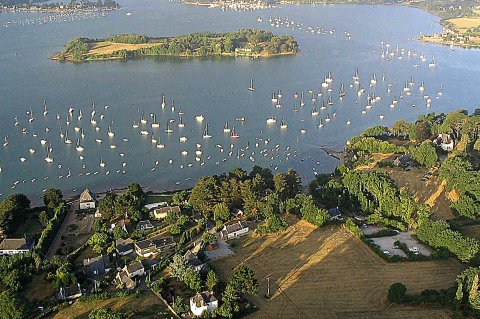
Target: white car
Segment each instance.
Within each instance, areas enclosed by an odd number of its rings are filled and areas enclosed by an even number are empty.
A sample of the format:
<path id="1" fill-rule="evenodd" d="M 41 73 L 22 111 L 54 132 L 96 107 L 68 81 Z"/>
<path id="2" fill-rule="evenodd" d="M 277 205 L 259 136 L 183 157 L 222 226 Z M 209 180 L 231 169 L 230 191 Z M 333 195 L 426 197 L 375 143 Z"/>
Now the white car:
<path id="1" fill-rule="evenodd" d="M 420 252 L 419 251 L 419 248 L 415 246 L 414 246 L 410 248 L 409 247 L 409 251 L 416 253 Z"/>

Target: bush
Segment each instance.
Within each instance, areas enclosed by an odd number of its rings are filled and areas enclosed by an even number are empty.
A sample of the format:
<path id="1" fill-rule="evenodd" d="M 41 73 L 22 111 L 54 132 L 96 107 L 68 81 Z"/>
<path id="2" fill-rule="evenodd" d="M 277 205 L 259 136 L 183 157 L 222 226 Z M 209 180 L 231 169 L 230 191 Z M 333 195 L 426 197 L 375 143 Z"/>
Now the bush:
<path id="1" fill-rule="evenodd" d="M 394 236 L 398 234 L 398 231 L 393 230 L 389 229 L 383 229 L 379 231 L 365 236 L 368 238 L 371 238 L 386 237 Z"/>
<path id="2" fill-rule="evenodd" d="M 353 221 L 352 219 L 348 219 L 343 226 L 352 232 L 356 237 L 360 238 L 364 236 L 363 232 L 360 229 Z"/>
<path id="3" fill-rule="evenodd" d="M 407 288 L 401 283 L 395 283 L 390 286 L 388 293 L 388 299 L 390 302 L 400 304 L 404 302 Z"/>

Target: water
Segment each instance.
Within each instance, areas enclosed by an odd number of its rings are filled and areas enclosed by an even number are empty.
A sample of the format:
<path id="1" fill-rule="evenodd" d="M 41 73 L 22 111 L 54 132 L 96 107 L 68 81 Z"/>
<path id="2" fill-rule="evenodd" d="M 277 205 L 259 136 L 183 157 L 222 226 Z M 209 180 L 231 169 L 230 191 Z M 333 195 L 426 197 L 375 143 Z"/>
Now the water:
<path id="1" fill-rule="evenodd" d="M 350 137 L 373 125 L 380 124 L 389 125 L 399 119 L 411 121 L 428 112 L 448 112 L 459 108 L 474 109 L 480 96 L 478 72 L 478 50 L 455 49 L 417 42 L 415 38 L 421 33 L 440 32 L 439 18 L 415 9 L 390 6 L 362 6 L 346 5 L 324 6 L 288 6 L 262 11 L 237 13 L 161 1 L 148 0 L 143 2 L 121 1 L 123 9 L 101 18 L 33 25 L 11 25 L 0 30 L 0 137 L 8 135 L 9 146 L 0 146 L 0 192 L 3 196 L 21 191 L 37 201 L 44 188 L 56 187 L 68 194 L 88 187 L 94 191 L 123 186 L 134 181 L 155 190 L 189 187 L 201 176 L 221 173 L 238 166 L 249 169 L 256 164 L 284 170 L 289 167 L 296 168 L 307 180 L 313 178 L 313 169 L 319 172 L 332 171 L 337 162 L 318 149 L 321 144 L 339 150 Z M 258 28 L 272 31 L 277 34 L 293 35 L 300 45 L 301 53 L 297 55 L 255 60 L 227 58 L 174 59 L 156 58 L 74 64 L 52 62 L 49 57 L 61 49 L 66 42 L 78 36 L 101 38 L 113 33 L 143 33 L 154 36 L 178 35 L 199 31 L 233 31 L 241 28 Z M 316 117 L 311 116 L 312 105 L 307 89 L 317 92 L 328 70 L 333 73 L 334 79 L 332 96 L 334 103 Z M 430 68 L 417 57 L 387 60 L 380 57 L 381 41 L 423 53 L 437 59 L 437 67 Z M 139 134 L 140 130 L 132 128 L 132 121 L 139 122 L 141 110 L 150 122 L 144 127 L 165 145 L 165 149 L 157 149 L 150 139 Z M 303 30 L 271 27 L 267 21 L 269 16 L 287 18 L 304 23 Z M 416 87 L 393 109 L 388 106 L 411 76 L 415 77 Z M 348 87 L 355 68 L 359 68 L 365 95 L 357 99 L 356 89 Z M 176 122 L 171 124 L 176 132 L 168 135 L 163 133 L 168 119 L 178 119 L 178 110 L 184 111 L 185 129 L 179 129 Z M 366 114 L 361 113 L 366 103 L 366 94 L 374 91 L 383 98 Z M 39 17 L 43 14 L 10 14 L 0 14 L 0 26 L 7 21 Z M 293 92 L 305 92 L 306 105 L 297 113 L 293 112 Z M 74 126 L 82 127 L 86 134 L 82 141 L 84 161 L 80 161 L 75 146 L 79 133 L 74 131 Z M 44 162 L 45 149 L 39 142 L 43 137 L 52 143 L 54 164 Z M 225 120 L 235 125 L 240 138 L 234 142 L 222 131 Z M 428 110 L 418 91 L 418 84 L 423 81 L 433 102 Z M 304 32 L 307 25 L 336 30 L 332 36 Z M 275 108 L 270 101 L 272 93 L 280 89 L 283 93 L 282 108 Z M 92 102 L 96 104 L 98 133 L 89 121 Z M 67 146 L 59 136 L 59 126 L 67 130 L 73 143 Z M 156 113 L 161 129 L 151 129 L 150 113 Z M 343 101 L 337 100 L 340 83 L 345 83 L 347 94 Z M 68 127 L 65 122 L 69 105 L 75 109 L 75 115 Z M 316 128 L 321 118 L 325 118 L 327 112 L 333 120 L 320 129 Z M 31 105 L 36 119 L 29 125 L 25 112 Z M 379 81 L 375 88 L 368 88 L 368 82 L 374 71 Z M 205 122 L 210 124 L 211 139 L 202 139 Z M 202 144 L 201 161 L 197 162 L 194 153 L 197 143 Z M 271 116 L 277 116 L 277 125 L 267 126 L 264 121 Z M 283 116 L 288 123 L 288 129 L 282 132 L 278 125 Z M 246 91 L 251 77 L 255 80 L 256 92 Z M 160 106 L 162 92 L 167 96 L 167 107 L 162 110 Z M 391 93 L 387 93 L 387 83 L 399 82 Z M 440 99 L 434 98 L 443 82 L 444 94 Z M 49 115 L 43 116 L 43 100 L 47 101 Z M 201 125 L 194 118 L 198 113 L 206 117 Z M 111 139 L 107 135 L 108 124 L 116 135 Z M 79 122 L 76 118 L 81 108 L 85 117 Z M 175 100 L 176 112 L 170 110 L 171 99 Z M 347 40 L 343 31 L 351 32 L 353 39 Z M 245 123 L 235 122 L 236 117 L 246 117 Z M 189 138 L 185 144 L 178 141 L 181 135 Z M 16 115 L 21 123 L 16 127 L 12 124 Z M 228 156 L 230 144 L 234 144 L 232 156 Z M 107 164 L 103 169 L 99 166 L 100 158 Z M 188 156 L 179 155 L 182 150 L 188 150 Z M 27 128 L 28 134 L 19 133 L 22 128 Z M 217 144 L 222 145 L 225 151 L 220 153 Z M 62 116 L 60 122 L 54 117 L 58 113 Z M 95 142 L 96 138 L 103 139 L 102 145 Z M 382 73 L 386 73 L 386 82 L 382 82 Z M 35 148 L 35 154 L 29 154 L 29 148 Z M 244 156 L 236 159 L 239 149 Z M 255 162 L 248 159 L 253 151 Z M 116 144 L 116 149 L 109 149 L 109 144 Z M 317 109 L 323 98 L 318 96 Z M 267 149 L 268 156 L 264 157 L 263 149 Z M 256 21 L 260 15 L 264 22 Z M 331 116 L 335 108 L 337 117 Z M 346 126 L 347 118 L 353 122 Z"/>

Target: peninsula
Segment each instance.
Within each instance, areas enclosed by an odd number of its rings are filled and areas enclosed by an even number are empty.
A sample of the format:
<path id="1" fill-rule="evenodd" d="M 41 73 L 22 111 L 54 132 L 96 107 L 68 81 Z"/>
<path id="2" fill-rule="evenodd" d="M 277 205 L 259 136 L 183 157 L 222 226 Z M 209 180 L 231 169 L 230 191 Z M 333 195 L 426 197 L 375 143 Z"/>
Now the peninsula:
<path id="1" fill-rule="evenodd" d="M 52 60 L 73 62 L 96 61 L 151 56 L 197 57 L 210 56 L 244 56 L 256 58 L 299 53 L 298 44 L 292 36 L 277 36 L 268 31 L 252 29 L 242 29 L 235 32 L 223 33 L 203 32 L 171 37 L 161 37 L 155 38 L 140 34 L 124 34 L 110 35 L 104 39 L 77 38 L 67 43 L 63 50 L 52 57 Z"/>

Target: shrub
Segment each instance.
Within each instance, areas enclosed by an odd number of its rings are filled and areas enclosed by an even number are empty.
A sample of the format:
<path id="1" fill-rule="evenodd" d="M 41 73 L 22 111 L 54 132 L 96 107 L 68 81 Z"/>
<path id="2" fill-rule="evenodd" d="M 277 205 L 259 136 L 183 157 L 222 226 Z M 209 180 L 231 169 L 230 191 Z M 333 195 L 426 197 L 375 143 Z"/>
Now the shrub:
<path id="1" fill-rule="evenodd" d="M 395 283 L 390 286 L 388 293 L 388 299 L 390 302 L 400 304 L 404 302 L 407 288 L 401 283 Z"/>

